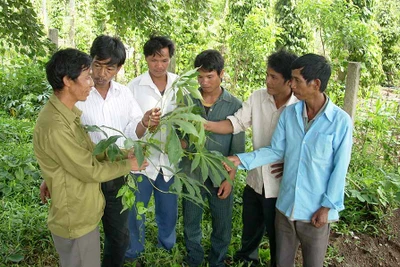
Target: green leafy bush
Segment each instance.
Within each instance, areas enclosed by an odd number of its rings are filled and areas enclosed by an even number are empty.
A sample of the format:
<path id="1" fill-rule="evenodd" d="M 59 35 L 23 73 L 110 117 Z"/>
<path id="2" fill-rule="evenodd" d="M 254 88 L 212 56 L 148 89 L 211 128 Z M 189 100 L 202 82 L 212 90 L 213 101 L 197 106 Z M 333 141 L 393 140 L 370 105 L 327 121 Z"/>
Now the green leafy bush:
<path id="1" fill-rule="evenodd" d="M 13 117 L 26 118 L 35 118 L 42 105 L 46 102 L 50 94 L 51 90 L 46 80 L 44 69 L 44 64 L 42 61 L 32 60 L 24 56 L 19 56 L 9 61 L 0 71 L 0 93 L 2 97 L 0 100 L 0 107 Z"/>

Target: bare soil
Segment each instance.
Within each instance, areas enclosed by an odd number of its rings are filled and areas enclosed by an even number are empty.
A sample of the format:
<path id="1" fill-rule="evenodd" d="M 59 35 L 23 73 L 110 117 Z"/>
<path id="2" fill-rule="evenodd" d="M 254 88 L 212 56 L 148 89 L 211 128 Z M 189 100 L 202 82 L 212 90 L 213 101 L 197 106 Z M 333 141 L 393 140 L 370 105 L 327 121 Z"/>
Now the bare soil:
<path id="1" fill-rule="evenodd" d="M 370 236 L 366 234 L 359 234 L 351 236 L 332 234 L 330 244 L 332 246 L 338 251 L 338 255 L 332 260 L 333 262 L 330 266 L 334 267 L 338 266 L 345 267 L 352 267 L 381 266 L 385 267 L 400 266 L 400 208 L 394 211 L 394 215 L 384 222 L 387 233 L 379 236 Z"/>

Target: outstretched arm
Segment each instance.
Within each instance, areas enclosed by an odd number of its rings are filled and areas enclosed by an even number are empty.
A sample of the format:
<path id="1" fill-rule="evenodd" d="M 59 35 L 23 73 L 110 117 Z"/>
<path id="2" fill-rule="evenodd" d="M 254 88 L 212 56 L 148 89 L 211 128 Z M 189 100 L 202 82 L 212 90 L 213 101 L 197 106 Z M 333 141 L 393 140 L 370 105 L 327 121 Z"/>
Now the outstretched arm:
<path id="1" fill-rule="evenodd" d="M 233 127 L 231 121 L 226 119 L 227 120 L 217 121 L 206 121 L 206 123 L 204 125 L 205 130 L 218 134 L 228 134 L 233 133 Z"/>

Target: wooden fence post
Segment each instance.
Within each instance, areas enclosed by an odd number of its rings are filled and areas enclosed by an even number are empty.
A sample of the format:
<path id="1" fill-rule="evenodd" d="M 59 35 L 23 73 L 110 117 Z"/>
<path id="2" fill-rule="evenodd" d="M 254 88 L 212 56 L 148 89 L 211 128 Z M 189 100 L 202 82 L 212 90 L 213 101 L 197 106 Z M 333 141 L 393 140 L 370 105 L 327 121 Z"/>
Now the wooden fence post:
<path id="1" fill-rule="evenodd" d="M 59 47 L 58 44 L 58 30 L 56 29 L 49 29 L 49 39 L 55 44 L 57 48 Z"/>
<path id="2" fill-rule="evenodd" d="M 349 62 L 348 67 L 348 71 L 347 73 L 346 84 L 344 102 L 344 108 L 343 108 L 350 116 L 353 120 L 354 123 L 355 117 L 356 106 L 357 100 L 357 96 L 359 85 L 361 64 L 358 62 Z"/>

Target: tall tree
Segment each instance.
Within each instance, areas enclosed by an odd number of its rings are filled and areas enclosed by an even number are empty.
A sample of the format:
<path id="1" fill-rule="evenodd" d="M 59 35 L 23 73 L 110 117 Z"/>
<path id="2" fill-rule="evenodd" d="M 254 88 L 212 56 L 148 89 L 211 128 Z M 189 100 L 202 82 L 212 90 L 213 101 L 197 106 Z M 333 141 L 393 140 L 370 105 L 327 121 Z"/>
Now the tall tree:
<path id="1" fill-rule="evenodd" d="M 297 13 L 293 0 L 277 0 L 275 5 L 276 19 L 278 26 L 282 28 L 282 31 L 278 33 L 276 41 L 276 48 L 279 49 L 284 48 L 291 51 L 295 53 L 302 54 L 308 51 L 309 47 L 310 37 L 311 31 L 307 34 L 306 30 L 305 23 L 302 19 Z"/>
<path id="2" fill-rule="evenodd" d="M 1 0 L 0 5 L 0 54 L 4 54 L 9 49 L 14 49 L 19 53 L 25 54 L 33 57 L 39 55 L 44 55 L 47 47 L 50 45 L 43 30 L 43 25 L 38 22 L 36 13 L 32 5 L 31 1 L 21 0 Z"/>

